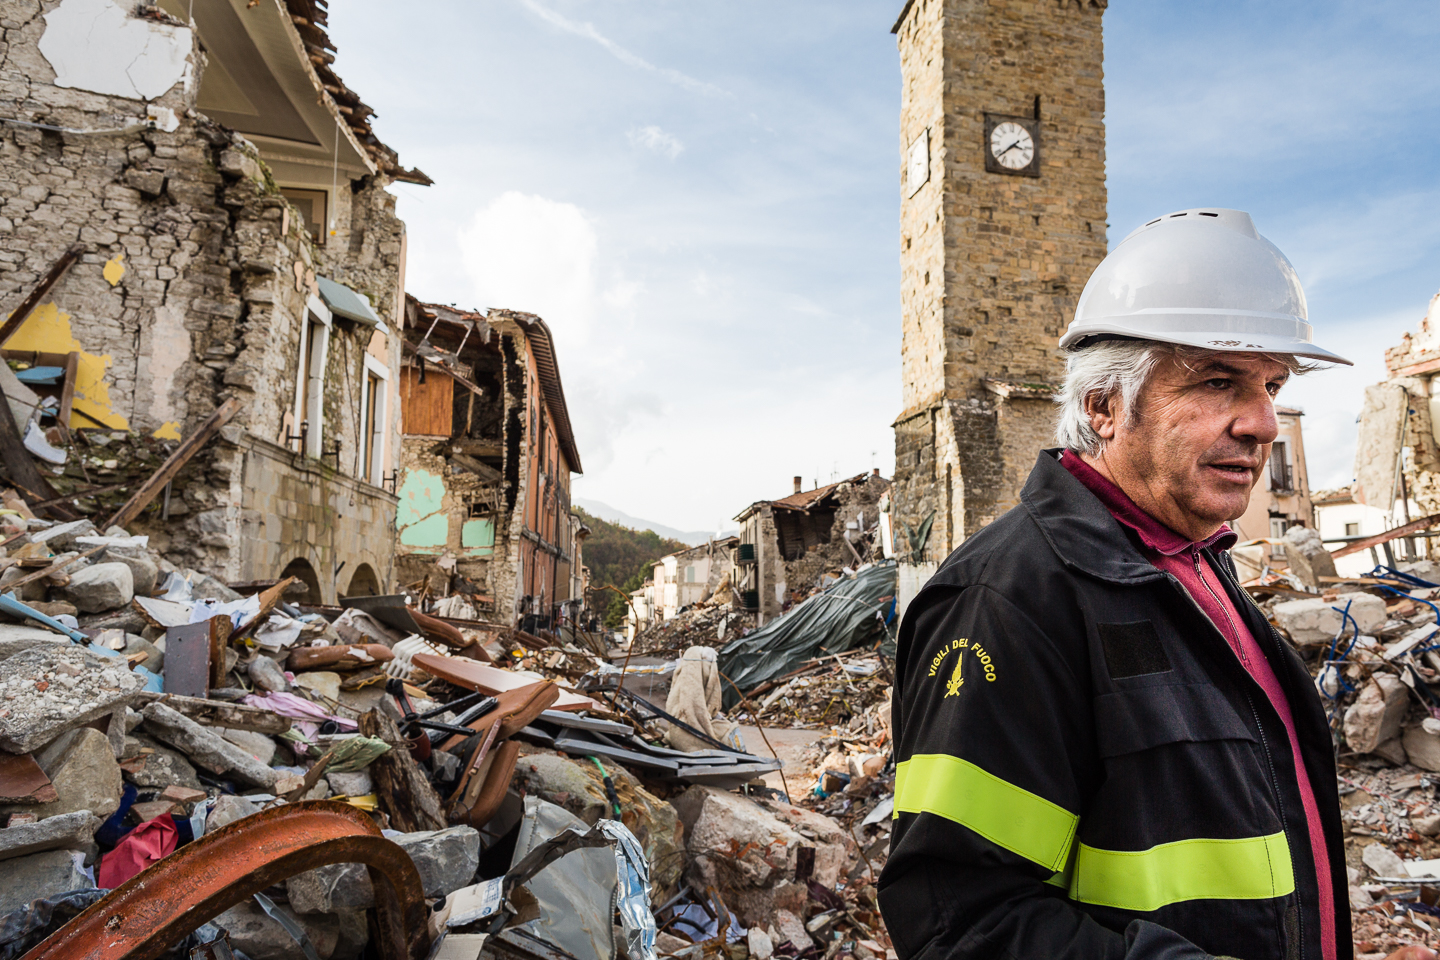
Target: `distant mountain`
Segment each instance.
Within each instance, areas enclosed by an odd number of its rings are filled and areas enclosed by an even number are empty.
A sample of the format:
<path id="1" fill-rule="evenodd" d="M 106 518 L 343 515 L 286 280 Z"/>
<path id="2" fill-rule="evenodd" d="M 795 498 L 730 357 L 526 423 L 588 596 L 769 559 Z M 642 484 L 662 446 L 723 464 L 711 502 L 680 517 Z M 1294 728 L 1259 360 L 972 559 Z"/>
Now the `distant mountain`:
<path id="1" fill-rule="evenodd" d="M 715 531 L 681 531 L 663 524 L 631 516 L 602 502 L 577 497 L 572 500 L 573 504 L 581 508 L 591 515 L 615 524 L 638 530 L 648 530 L 654 532 L 663 538 L 674 540 L 693 546 L 707 542 L 715 535 Z"/>

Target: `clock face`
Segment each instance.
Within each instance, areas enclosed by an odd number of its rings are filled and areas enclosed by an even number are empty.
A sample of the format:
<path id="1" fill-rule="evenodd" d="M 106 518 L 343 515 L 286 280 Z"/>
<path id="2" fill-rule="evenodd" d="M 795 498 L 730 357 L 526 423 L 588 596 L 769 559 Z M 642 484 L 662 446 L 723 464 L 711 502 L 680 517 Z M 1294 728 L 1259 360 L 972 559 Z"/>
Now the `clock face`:
<path id="1" fill-rule="evenodd" d="M 1019 123 L 1008 121 L 997 124 L 992 130 L 989 147 L 990 151 L 996 162 L 1008 169 L 1019 170 L 1029 166 L 1035 154 L 1035 143 L 1028 130 Z"/>

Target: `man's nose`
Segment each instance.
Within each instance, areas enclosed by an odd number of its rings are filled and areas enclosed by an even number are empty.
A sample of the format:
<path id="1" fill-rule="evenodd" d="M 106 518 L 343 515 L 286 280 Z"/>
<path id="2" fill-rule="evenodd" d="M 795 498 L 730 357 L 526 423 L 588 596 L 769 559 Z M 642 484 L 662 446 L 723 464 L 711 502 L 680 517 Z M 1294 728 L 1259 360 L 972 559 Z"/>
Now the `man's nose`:
<path id="1" fill-rule="evenodd" d="M 1236 438 L 1264 445 L 1272 443 L 1278 435 L 1278 420 L 1275 412 L 1273 398 L 1264 390 L 1247 395 L 1243 400 L 1231 427 L 1230 433 Z"/>

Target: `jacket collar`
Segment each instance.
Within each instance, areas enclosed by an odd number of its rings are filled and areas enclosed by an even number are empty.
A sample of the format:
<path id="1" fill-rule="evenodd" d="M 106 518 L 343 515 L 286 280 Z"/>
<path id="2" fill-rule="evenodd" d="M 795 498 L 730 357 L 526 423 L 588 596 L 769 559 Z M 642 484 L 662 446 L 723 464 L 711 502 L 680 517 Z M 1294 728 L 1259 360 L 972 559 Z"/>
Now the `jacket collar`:
<path id="1" fill-rule="evenodd" d="M 1144 511 L 1117 485 L 1107 478 L 1073 451 L 1064 451 L 1057 461 L 1082 483 L 1106 508 L 1120 522 L 1133 530 L 1147 549 L 1168 557 L 1184 554 L 1188 557 L 1197 551 L 1217 546 L 1224 551 L 1228 549 L 1239 539 L 1225 523 L 1214 533 L 1204 540 L 1196 542 L 1176 532 Z"/>
<path id="2" fill-rule="evenodd" d="M 1142 555 L 1104 504 L 1059 462 L 1060 448 L 1042 450 L 1021 494 L 1021 502 L 1060 560 L 1068 566 L 1100 579 L 1120 583 L 1141 583 L 1163 578 L 1164 574 Z"/>

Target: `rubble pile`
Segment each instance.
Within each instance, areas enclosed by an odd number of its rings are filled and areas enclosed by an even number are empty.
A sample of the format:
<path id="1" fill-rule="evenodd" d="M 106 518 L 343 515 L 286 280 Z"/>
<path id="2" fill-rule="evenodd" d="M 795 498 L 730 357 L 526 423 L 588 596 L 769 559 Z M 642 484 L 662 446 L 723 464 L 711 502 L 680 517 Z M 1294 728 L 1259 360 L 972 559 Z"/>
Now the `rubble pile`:
<path id="1" fill-rule="evenodd" d="M 1382 958 L 1407 943 L 1440 946 L 1440 803 L 1435 792 L 1440 779 L 1440 584 L 1429 560 L 1378 568 L 1363 577 L 1348 579 L 1336 575 L 1334 561 L 1310 530 L 1294 531 L 1284 540 L 1289 568 L 1279 571 L 1251 561 L 1246 587 L 1280 633 L 1306 661 L 1326 708 L 1338 753 L 1339 783 L 1357 957 Z"/>
<path id="2" fill-rule="evenodd" d="M 878 650 L 867 649 L 825 657 L 813 658 L 783 677 L 768 682 L 750 693 L 750 704 L 754 705 L 754 714 L 742 707 L 735 715 L 743 722 L 758 723 L 763 726 L 808 729 L 854 728 L 859 723 L 858 734 L 870 739 L 878 734 L 877 708 L 888 701 L 893 680 L 891 662 Z"/>
<path id="3" fill-rule="evenodd" d="M 432 911 L 431 928 L 459 956 L 477 957 L 488 936 L 533 955 L 536 938 L 581 960 L 611 960 L 610 922 L 631 959 L 710 956 L 723 945 L 731 959 L 894 957 L 876 906 L 874 882 L 889 821 L 874 816 L 894 776 L 873 768 L 888 735 L 879 711 L 888 674 L 877 655 L 828 657 L 778 685 L 768 710 L 796 709 L 810 686 L 844 677 L 845 711 L 801 709 L 806 722 L 838 730 L 825 741 L 829 754 L 865 754 L 842 790 L 782 792 L 764 785 L 781 761 L 750 754 L 720 709 L 714 647 L 753 622 L 725 607 L 698 608 L 673 624 L 663 642 L 692 658 L 691 703 L 646 700 L 619 684 L 627 653 L 604 656 L 571 637 L 501 628 L 461 629 L 399 597 L 354 598 L 338 609 L 293 604 L 294 582 L 229 585 L 169 563 L 123 529 L 41 520 L 12 505 L 0 521 L 0 853 L 9 879 L 0 895 L 0 931 L 24 931 L 26 949 L 91 902 L 187 847 L 266 811 L 317 801 L 344 804 L 370 818 L 414 861 Z M 377 903 L 365 866 L 337 864 L 307 870 L 215 917 L 212 933 L 255 960 L 311 953 L 325 960 L 364 955 Z M 511 892 L 487 908 L 497 883 Z"/>
<path id="4" fill-rule="evenodd" d="M 650 621 L 649 626 L 635 637 L 630 647 L 638 655 L 661 656 L 674 656 L 686 648 L 697 645 L 717 648 L 738 637 L 743 637 L 755 629 L 756 619 L 754 612 L 737 609 L 733 603 L 733 592 L 727 592 L 720 602 L 703 602 L 685 609 L 672 619 Z"/>

